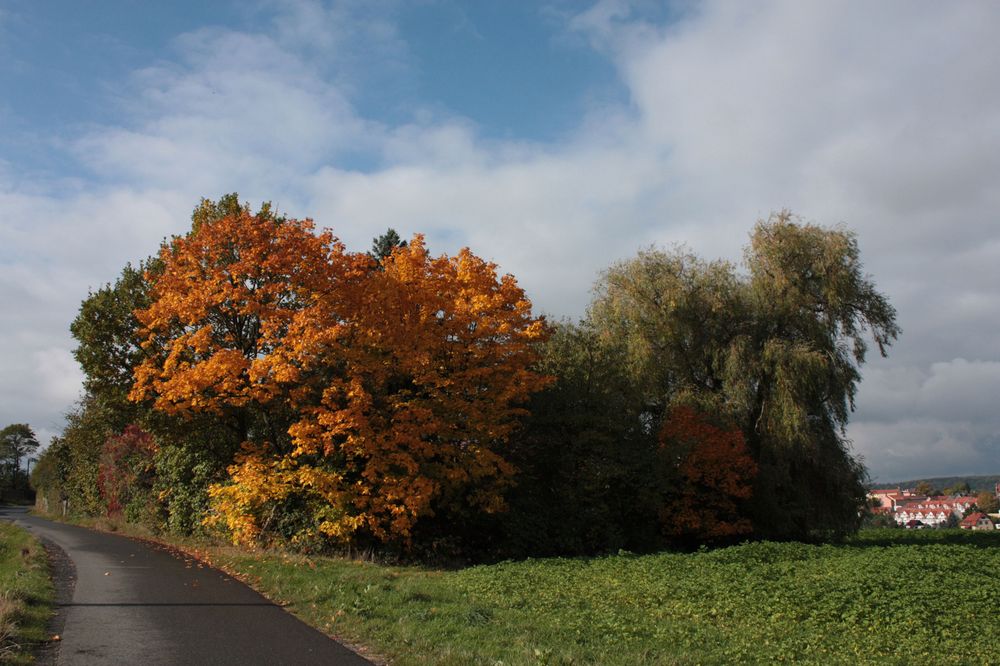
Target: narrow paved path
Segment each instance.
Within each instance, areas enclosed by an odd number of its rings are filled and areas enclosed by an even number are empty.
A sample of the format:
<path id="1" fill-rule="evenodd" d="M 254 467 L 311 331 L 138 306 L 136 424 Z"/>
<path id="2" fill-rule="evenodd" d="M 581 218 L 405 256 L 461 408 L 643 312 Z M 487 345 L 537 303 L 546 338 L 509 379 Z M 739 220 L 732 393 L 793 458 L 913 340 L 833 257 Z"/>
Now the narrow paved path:
<path id="1" fill-rule="evenodd" d="M 165 548 L 139 541 L 45 520 L 28 514 L 24 508 L 0 507 L 0 519 L 13 520 L 63 552 L 65 559 L 56 567 L 61 583 L 56 622 L 62 638 L 51 654 L 43 655 L 44 660 L 66 665 L 87 664 L 184 664 L 201 665 L 312 664 L 347 665 L 370 664 L 365 659 L 307 625 L 227 574 Z"/>

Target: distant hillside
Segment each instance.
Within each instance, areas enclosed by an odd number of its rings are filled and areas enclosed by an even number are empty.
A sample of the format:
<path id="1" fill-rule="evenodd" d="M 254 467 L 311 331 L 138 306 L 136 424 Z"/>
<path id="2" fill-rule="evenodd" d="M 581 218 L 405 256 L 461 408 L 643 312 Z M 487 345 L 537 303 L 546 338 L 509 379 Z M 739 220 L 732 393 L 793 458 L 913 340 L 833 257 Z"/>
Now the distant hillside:
<path id="1" fill-rule="evenodd" d="M 873 487 L 882 488 L 893 488 L 898 486 L 902 488 L 912 488 L 923 481 L 927 482 L 937 489 L 943 489 L 956 486 L 962 483 L 968 483 L 973 492 L 993 491 L 996 484 L 1000 482 L 1000 475 L 985 475 L 981 476 L 967 476 L 939 477 L 892 482 L 881 482 L 873 484 Z"/>

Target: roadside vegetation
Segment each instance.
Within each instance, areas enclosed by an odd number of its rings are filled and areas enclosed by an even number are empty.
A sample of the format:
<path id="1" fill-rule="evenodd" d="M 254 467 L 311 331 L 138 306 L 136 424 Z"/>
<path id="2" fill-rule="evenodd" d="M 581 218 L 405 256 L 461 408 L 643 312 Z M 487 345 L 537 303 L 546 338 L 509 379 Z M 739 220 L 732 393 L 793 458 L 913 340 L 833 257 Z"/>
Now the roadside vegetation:
<path id="1" fill-rule="evenodd" d="M 38 644 L 47 639 L 46 626 L 51 614 L 54 589 L 49 577 L 46 555 L 40 544 L 26 531 L 10 523 L 0 521 L 0 663 L 23 664 L 32 663 L 31 651 Z"/>
<path id="2" fill-rule="evenodd" d="M 824 541 L 856 532 L 865 500 L 865 473 L 844 435 L 869 347 L 883 355 L 899 333 L 894 310 L 863 270 L 857 238 L 847 229 L 820 227 L 781 211 L 751 227 L 742 264 L 702 258 L 681 247 L 644 249 L 601 274 L 585 318 L 555 324 L 538 315 L 516 280 L 466 248 L 452 255 L 433 255 L 420 233 L 405 242 L 390 228 L 366 253 L 351 250 L 310 221 L 286 218 L 264 203 L 256 213 L 233 194 L 197 205 L 188 231 L 164 242 L 160 250 L 86 298 L 70 327 L 85 380 L 83 397 L 32 470 L 39 506 L 50 513 L 123 519 L 171 535 L 214 534 L 244 546 L 284 548 L 303 553 L 369 552 L 421 562 L 486 562 L 512 558 L 637 552 L 756 539 Z"/>

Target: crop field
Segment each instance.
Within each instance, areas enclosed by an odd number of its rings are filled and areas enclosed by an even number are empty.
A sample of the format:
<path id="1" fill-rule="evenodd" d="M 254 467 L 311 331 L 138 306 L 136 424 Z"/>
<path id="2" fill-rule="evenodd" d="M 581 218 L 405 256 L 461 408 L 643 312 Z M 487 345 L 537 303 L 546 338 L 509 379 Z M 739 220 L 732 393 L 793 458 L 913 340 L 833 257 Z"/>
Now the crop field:
<path id="1" fill-rule="evenodd" d="M 868 531 L 842 545 L 761 542 L 698 552 L 510 562 L 451 571 L 385 566 L 348 560 L 216 551 L 213 559 L 255 582 L 260 589 L 325 631 L 362 645 L 395 664 L 686 664 L 779 663 L 1000 664 L 1000 534 L 948 530 L 915 532 Z"/>

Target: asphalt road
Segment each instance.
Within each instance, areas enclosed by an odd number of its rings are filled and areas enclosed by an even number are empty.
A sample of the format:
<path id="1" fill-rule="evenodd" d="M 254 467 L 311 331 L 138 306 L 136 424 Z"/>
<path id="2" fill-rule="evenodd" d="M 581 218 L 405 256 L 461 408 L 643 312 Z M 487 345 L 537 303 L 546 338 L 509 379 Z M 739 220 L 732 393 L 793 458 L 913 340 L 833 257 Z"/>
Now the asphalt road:
<path id="1" fill-rule="evenodd" d="M 54 629 L 62 638 L 39 657 L 41 662 L 70 665 L 85 664 L 135 664 L 145 666 L 157 664 L 218 665 L 230 664 L 356 665 L 370 662 L 301 621 L 226 574 L 165 547 L 46 520 L 28 514 L 24 508 L 0 507 L 0 519 L 14 520 L 45 541 L 53 558 L 58 594 Z"/>

